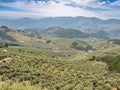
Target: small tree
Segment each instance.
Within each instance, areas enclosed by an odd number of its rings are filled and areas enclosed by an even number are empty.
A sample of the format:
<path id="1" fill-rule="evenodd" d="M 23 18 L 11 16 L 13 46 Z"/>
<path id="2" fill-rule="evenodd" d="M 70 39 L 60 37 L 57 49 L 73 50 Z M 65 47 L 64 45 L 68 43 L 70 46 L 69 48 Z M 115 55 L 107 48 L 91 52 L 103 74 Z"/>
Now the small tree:
<path id="1" fill-rule="evenodd" d="M 78 44 L 77 42 L 73 42 L 71 47 L 73 48 L 77 48 Z"/>
<path id="2" fill-rule="evenodd" d="M 51 40 L 46 40 L 47 45 L 48 44 L 51 43 Z"/>
<path id="3" fill-rule="evenodd" d="M 95 56 L 91 56 L 93 57 L 88 60 L 91 61 L 92 61 L 96 59 L 96 57 Z"/>

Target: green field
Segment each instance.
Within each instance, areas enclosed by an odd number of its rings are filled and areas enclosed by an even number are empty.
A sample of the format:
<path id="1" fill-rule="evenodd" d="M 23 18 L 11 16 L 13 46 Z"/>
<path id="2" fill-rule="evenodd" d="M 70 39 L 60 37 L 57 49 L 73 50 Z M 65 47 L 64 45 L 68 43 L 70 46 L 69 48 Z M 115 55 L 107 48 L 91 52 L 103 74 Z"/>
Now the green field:
<path id="1" fill-rule="evenodd" d="M 119 88 L 120 88 L 120 74 L 119 72 L 111 71 L 109 69 L 109 64 L 101 60 L 97 61 L 97 58 L 103 57 L 103 55 L 106 56 L 106 54 L 110 56 L 114 54 L 115 55 L 119 55 L 120 47 L 118 46 L 112 49 L 100 50 L 92 53 L 82 52 L 74 50 L 70 50 L 60 51 L 60 50 L 56 52 L 54 50 L 50 50 L 41 48 L 19 47 L 15 47 L 3 48 L 0 49 L 0 80 L 1 78 L 0 85 L 0 90 L 95 90 L 113 90 Z M 90 60 L 92 56 L 96 56 L 95 60 Z M 8 50 L 5 54 L 4 49 Z"/>

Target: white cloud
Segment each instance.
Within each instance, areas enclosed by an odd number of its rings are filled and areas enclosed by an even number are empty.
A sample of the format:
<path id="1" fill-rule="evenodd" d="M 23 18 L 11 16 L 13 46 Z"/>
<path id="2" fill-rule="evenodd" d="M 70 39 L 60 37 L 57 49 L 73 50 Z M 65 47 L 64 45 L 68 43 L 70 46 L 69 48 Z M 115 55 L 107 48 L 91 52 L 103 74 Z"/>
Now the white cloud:
<path id="1" fill-rule="evenodd" d="M 8 18 L 6 17 L 12 18 L 16 18 L 29 17 L 38 18 L 43 17 L 43 15 L 38 13 L 39 14 L 35 13 L 33 13 L 29 12 L 31 13 L 27 12 L 23 12 L 9 11 L 0 11 L 0 16 L 3 17 Z"/>
<path id="2" fill-rule="evenodd" d="M 117 1 L 110 4 L 112 6 L 120 6 L 120 0 Z"/>
<path id="3" fill-rule="evenodd" d="M 99 0 L 62 0 L 60 1 L 65 1 L 71 3 L 69 2 L 74 3 L 81 6 L 86 7 L 99 8 L 107 8 L 105 6 L 106 2 L 105 1 L 99 2 Z"/>
<path id="4" fill-rule="evenodd" d="M 25 2 L 18 0 L 20 1 L 9 3 L 11 2 L 7 3 L 2 3 L 1 1 L 0 6 L 6 6 L 18 9 L 23 10 L 23 12 L 21 11 L 22 12 L 16 11 L 0 11 L 0 16 L 4 16 L 8 17 L 6 16 L 16 17 L 14 16 L 19 17 L 50 17 L 67 16 L 71 16 L 75 17 L 76 16 L 80 16 L 93 17 L 106 18 L 117 17 L 117 15 L 120 15 L 120 13 L 117 9 L 116 12 L 115 10 L 116 14 L 114 17 L 113 13 L 111 6 L 113 5 L 114 7 L 115 3 L 110 4 L 110 6 L 105 6 L 106 2 L 105 1 L 101 2 L 100 2 L 97 0 L 57 0 L 60 2 L 58 3 L 54 2 L 54 0 L 50 0 L 49 2 L 45 2 L 39 1 L 36 2 L 32 0 L 29 2 Z M 84 7 L 90 7 L 95 9 L 95 8 L 102 9 L 106 9 L 105 11 L 101 11 L 100 9 L 100 11 L 96 9 L 96 10 L 90 10 Z M 74 7 L 66 5 L 67 4 L 74 4 L 72 3 L 79 5 L 83 7 Z M 115 2 L 118 4 L 120 3 Z"/>

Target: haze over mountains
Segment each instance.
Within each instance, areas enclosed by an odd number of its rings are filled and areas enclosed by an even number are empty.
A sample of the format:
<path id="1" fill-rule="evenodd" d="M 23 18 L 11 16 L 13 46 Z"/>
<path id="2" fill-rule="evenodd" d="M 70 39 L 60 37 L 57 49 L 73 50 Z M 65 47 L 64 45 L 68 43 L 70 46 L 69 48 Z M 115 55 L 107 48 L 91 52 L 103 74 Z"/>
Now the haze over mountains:
<path id="1" fill-rule="evenodd" d="M 97 30 L 101 30 L 116 29 L 120 28 L 120 20 L 118 19 L 113 19 L 103 20 L 98 18 L 92 17 L 84 17 L 80 16 L 78 17 L 61 17 L 51 18 L 35 19 L 28 18 L 26 17 L 27 18 L 15 19 L 0 19 L 0 25 L 7 25 L 8 27 L 15 28 L 19 28 L 23 29 L 30 28 L 46 28 L 58 26 L 66 28 L 80 29 L 78 30 L 82 29 Z M 111 25 L 114 25 L 114 27 L 111 27 Z"/>
<path id="2" fill-rule="evenodd" d="M 67 29 L 71 29 L 82 30 L 84 32 L 86 30 L 102 30 L 109 34 L 112 37 L 118 37 L 119 39 L 120 33 L 119 35 L 120 31 L 120 20 L 118 19 L 113 19 L 103 20 L 98 18 L 92 17 L 84 17 L 81 16 L 77 17 L 60 17 L 50 18 L 34 19 L 29 18 L 13 19 L 0 19 L 0 25 L 5 25 L 11 28 L 20 29 L 26 29 L 31 30 L 31 29 L 35 30 L 36 29 L 40 30 L 44 30 L 51 27 L 59 27 L 57 26 L 62 27 Z"/>

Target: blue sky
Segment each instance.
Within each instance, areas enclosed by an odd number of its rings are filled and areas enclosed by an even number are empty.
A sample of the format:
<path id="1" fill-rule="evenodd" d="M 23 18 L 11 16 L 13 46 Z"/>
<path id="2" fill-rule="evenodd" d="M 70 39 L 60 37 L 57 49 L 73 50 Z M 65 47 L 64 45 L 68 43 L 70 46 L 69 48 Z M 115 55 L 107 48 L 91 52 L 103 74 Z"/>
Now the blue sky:
<path id="1" fill-rule="evenodd" d="M 29 17 L 34 18 L 51 17 L 65 17 L 69 16 L 74 17 L 79 16 L 92 17 L 96 17 L 104 19 L 112 18 L 116 18 L 120 19 L 120 0 L 0 0 L 0 17 L 7 18 L 16 18 Z"/>

